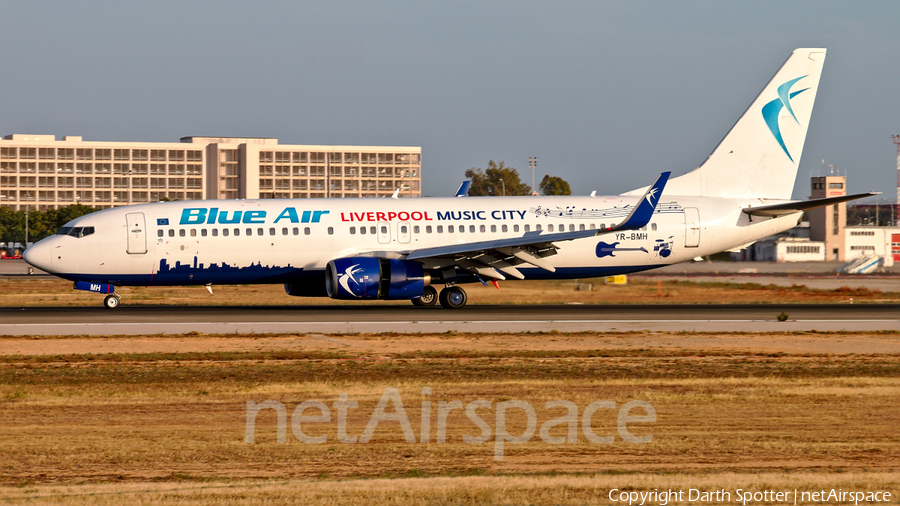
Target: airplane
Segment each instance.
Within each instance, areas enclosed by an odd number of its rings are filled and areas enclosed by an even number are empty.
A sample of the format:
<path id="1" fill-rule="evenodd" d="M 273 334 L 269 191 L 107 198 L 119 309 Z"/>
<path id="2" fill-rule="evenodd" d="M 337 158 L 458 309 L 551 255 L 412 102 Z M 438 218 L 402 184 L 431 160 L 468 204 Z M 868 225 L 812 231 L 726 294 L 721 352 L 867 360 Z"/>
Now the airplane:
<path id="1" fill-rule="evenodd" d="M 463 284 L 518 279 L 574 279 L 634 273 L 728 250 L 737 250 L 763 238 L 796 226 L 805 210 L 873 195 L 869 193 L 793 202 L 791 196 L 827 50 L 806 47 L 794 51 L 701 166 L 674 179 L 664 171 L 652 185 L 615 196 L 583 196 L 466 197 L 467 185 L 450 198 L 213 200 L 153 203 L 112 208 L 74 219 L 53 235 L 29 247 L 23 256 L 30 265 L 75 283 L 73 288 L 106 294 L 104 306 L 115 309 L 121 302 L 115 286 L 205 285 L 211 293 L 213 284 L 283 284 L 288 296 L 329 296 L 341 300 L 409 300 L 416 305 L 460 309 L 468 303 Z"/>

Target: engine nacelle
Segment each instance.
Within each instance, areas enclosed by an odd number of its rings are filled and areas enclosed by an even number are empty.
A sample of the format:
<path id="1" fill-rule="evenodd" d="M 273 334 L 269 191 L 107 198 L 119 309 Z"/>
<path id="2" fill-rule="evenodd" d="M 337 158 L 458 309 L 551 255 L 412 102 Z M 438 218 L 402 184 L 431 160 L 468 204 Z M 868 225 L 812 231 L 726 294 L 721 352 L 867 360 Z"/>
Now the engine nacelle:
<path id="1" fill-rule="evenodd" d="M 328 297 L 347 300 L 370 299 L 405 300 L 417 298 L 423 294 L 425 286 L 430 280 L 420 263 L 411 261 L 365 257 L 349 257 L 332 260 L 327 264 L 325 284 Z"/>

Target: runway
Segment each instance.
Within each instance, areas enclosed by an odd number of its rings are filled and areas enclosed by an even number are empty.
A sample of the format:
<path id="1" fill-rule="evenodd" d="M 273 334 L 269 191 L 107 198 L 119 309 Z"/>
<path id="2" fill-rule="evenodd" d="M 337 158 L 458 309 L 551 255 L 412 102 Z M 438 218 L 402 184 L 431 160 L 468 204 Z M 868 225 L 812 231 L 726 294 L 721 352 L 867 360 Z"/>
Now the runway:
<path id="1" fill-rule="evenodd" d="M 206 334 L 251 333 L 366 333 L 399 332 L 407 333 L 462 332 L 695 331 L 707 332 L 840 331 L 900 331 L 900 304 L 814 305 L 792 304 L 766 305 L 540 305 L 470 306 L 460 310 L 446 310 L 439 307 L 419 308 L 375 303 L 370 306 L 125 306 L 112 310 L 95 307 L 36 307 L 0 308 L 0 334 L 16 336 L 77 335 L 147 335 L 198 332 Z M 776 318 L 782 311 L 788 314 L 788 320 L 780 323 Z"/>

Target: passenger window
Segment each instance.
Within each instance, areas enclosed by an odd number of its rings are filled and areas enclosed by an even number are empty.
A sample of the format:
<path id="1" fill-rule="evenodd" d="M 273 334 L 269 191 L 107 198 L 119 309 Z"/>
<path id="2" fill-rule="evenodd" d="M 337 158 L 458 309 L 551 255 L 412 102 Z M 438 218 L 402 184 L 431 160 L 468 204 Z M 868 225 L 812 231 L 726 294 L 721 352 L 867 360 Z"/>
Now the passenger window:
<path id="1" fill-rule="evenodd" d="M 496 225 L 491 225 L 491 231 L 492 233 L 497 231 L 497 229 Z"/>
<path id="2" fill-rule="evenodd" d="M 656 223 L 652 223 L 651 226 L 651 231 L 657 231 L 657 225 Z"/>
<path id="3" fill-rule="evenodd" d="M 305 235 L 309 235 L 311 234 L 311 230 L 310 227 L 305 227 L 304 229 L 304 233 Z"/>
<path id="4" fill-rule="evenodd" d="M 602 223 L 601 223 L 599 228 L 602 229 L 600 230 L 606 229 L 606 225 Z"/>
<path id="5" fill-rule="evenodd" d="M 386 226 L 381 226 L 381 233 L 383 234 L 387 234 L 388 232 L 388 230 Z"/>
<path id="6" fill-rule="evenodd" d="M 432 232 L 432 226 L 429 225 L 425 227 L 427 228 L 425 229 L 427 234 L 431 234 Z"/>
<path id="7" fill-rule="evenodd" d="M 246 231 L 246 235 L 248 236 L 252 236 L 253 234 L 253 232 L 251 228 L 247 228 Z"/>
<path id="8" fill-rule="evenodd" d="M 531 225 L 528 224 L 524 225 L 524 232 L 526 232 L 526 233 L 530 231 L 530 226 Z"/>
<path id="9" fill-rule="evenodd" d="M 540 231 L 542 230 L 542 226 L 541 224 L 537 224 L 535 228 L 536 231 Z M 552 229 L 551 230 L 552 232 Z"/>
<path id="10" fill-rule="evenodd" d="M 505 233 L 506 232 L 508 232 L 508 226 L 505 224 L 501 226 L 501 231 Z"/>
<path id="11" fill-rule="evenodd" d="M 262 228 L 258 228 L 257 231 L 257 235 L 262 236 L 264 235 L 264 229 Z"/>
<path id="12" fill-rule="evenodd" d="M 212 229 L 212 236 L 214 237 L 218 236 L 218 229 Z"/>
<path id="13" fill-rule="evenodd" d="M 405 234 L 408 233 L 408 228 L 406 225 L 402 225 L 400 231 L 401 229 L 401 233 Z"/>
<path id="14" fill-rule="evenodd" d="M 437 231 L 437 233 L 443 233 L 443 227 L 442 225 L 438 225 L 436 229 Z"/>
<path id="15" fill-rule="evenodd" d="M 596 225 L 592 223 L 589 225 L 589 229 L 593 230 L 597 227 L 594 226 Z"/>
<path id="16" fill-rule="evenodd" d="M 201 229 L 201 235 L 202 237 L 206 237 L 207 235 L 207 229 Z"/>
<path id="17" fill-rule="evenodd" d="M 356 228 L 352 226 L 349 229 L 349 231 L 351 235 L 355 235 L 356 233 Z"/>
<path id="18" fill-rule="evenodd" d="M 574 224 L 570 224 L 569 227 L 569 231 L 571 232 L 575 231 L 575 227 Z M 582 230 L 584 229 L 582 224 Z"/>
<path id="19" fill-rule="evenodd" d="M 288 228 L 286 227 L 285 226 L 282 230 L 282 235 L 288 235 Z"/>
<path id="20" fill-rule="evenodd" d="M 175 236 L 175 232 L 174 229 L 169 229 L 168 231 L 168 235 L 169 237 L 173 237 Z"/>
<path id="21" fill-rule="evenodd" d="M 229 237 L 229 229 L 225 228 L 222 232 L 223 236 L 227 237 L 228 235 Z"/>
<path id="22" fill-rule="evenodd" d="M 375 233 L 376 235 L 376 228 L 375 226 L 371 226 L 369 232 L 374 235 Z"/>
<path id="23" fill-rule="evenodd" d="M 366 227 L 365 226 L 361 226 L 359 231 L 361 235 L 365 235 L 367 231 Z"/>
<path id="24" fill-rule="evenodd" d="M 513 227 L 513 232 L 519 232 L 519 225 L 517 224 L 516 223 Z"/>
<path id="25" fill-rule="evenodd" d="M 486 226 L 484 225 L 480 225 L 479 230 L 482 234 L 483 233 L 486 231 Z"/>
<path id="26" fill-rule="evenodd" d="M 299 228 L 295 227 L 293 227 L 292 230 L 292 234 L 295 236 L 299 235 Z M 307 229 L 308 231 L 308 228 Z"/>
<path id="27" fill-rule="evenodd" d="M 334 228 L 332 227 L 328 227 L 327 231 L 328 235 L 333 235 L 334 231 Z"/>
<path id="28" fill-rule="evenodd" d="M 579 226 L 579 230 L 582 231 L 586 230 L 585 229 L 585 225 L 584 224 L 580 224 Z"/>
<path id="29" fill-rule="evenodd" d="M 413 231 L 415 234 L 419 234 L 420 232 L 420 227 L 417 225 L 413 227 Z"/>
<path id="30" fill-rule="evenodd" d="M 235 227 L 233 235 L 237 237 L 238 236 L 240 236 L 240 229 Z"/>
<path id="31" fill-rule="evenodd" d="M 549 232 L 553 232 L 554 230 L 554 226 L 553 224 L 549 224 L 547 228 L 547 229 Z"/>
<path id="32" fill-rule="evenodd" d="M 276 229 L 274 228 L 270 228 L 269 231 L 269 235 L 272 236 L 276 235 Z"/>
<path id="33" fill-rule="evenodd" d="M 164 235 L 164 231 L 161 229 L 159 229 L 158 232 L 158 237 L 163 237 Z"/>
<path id="34" fill-rule="evenodd" d="M 453 233 L 454 231 L 454 227 L 453 225 L 449 225 L 448 228 L 448 233 Z"/>
<path id="35" fill-rule="evenodd" d="M 178 231 L 178 235 L 181 237 L 185 237 L 186 236 L 186 232 L 185 229 L 181 229 Z"/>
<path id="36" fill-rule="evenodd" d="M 469 225 L 469 231 L 470 233 L 474 233 L 475 231 L 475 226 L 473 225 Z"/>
<path id="37" fill-rule="evenodd" d="M 190 231 L 190 235 L 191 237 L 195 237 L 197 236 L 197 232 L 196 229 L 191 229 Z"/>

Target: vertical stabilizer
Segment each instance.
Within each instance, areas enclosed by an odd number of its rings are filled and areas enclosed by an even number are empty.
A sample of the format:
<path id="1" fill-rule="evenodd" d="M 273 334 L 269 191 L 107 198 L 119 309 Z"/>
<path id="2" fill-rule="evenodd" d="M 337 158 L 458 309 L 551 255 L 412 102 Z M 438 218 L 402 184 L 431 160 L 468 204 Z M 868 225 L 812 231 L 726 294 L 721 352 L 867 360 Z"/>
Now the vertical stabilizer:
<path id="1" fill-rule="evenodd" d="M 714 197 L 790 199 L 805 140 L 826 53 L 825 48 L 804 48 L 795 50 L 724 138 L 700 167 L 684 175 L 671 180 L 666 189 L 666 195 L 693 195 Z M 639 195 L 642 189 L 628 193 Z"/>

